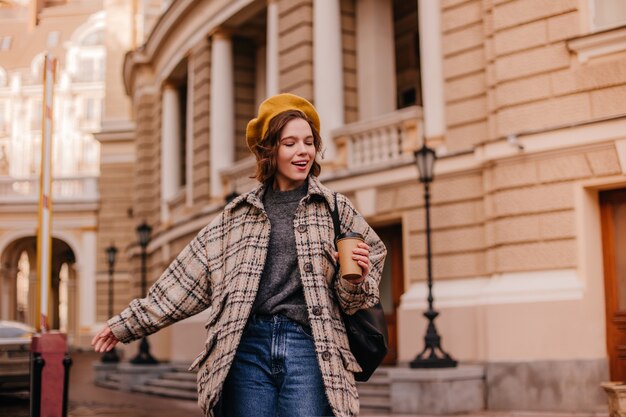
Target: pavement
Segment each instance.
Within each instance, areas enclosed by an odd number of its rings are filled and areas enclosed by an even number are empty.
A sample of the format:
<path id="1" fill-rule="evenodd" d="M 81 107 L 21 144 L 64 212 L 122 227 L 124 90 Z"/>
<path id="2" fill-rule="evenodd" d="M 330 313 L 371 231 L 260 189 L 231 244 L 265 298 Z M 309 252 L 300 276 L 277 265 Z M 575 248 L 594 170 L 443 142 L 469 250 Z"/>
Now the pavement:
<path id="1" fill-rule="evenodd" d="M 137 393 L 130 393 L 96 387 L 93 383 L 92 363 L 99 360 L 99 355 L 92 352 L 74 352 L 72 356 L 73 362 L 70 375 L 70 385 L 68 415 L 71 417 L 203 417 L 195 401 L 165 398 Z M 370 417 L 609 417 L 608 412 L 582 413 L 514 412 L 484 411 L 482 412 L 450 416 L 437 416 L 397 414 L 391 415 L 366 415 Z M 29 402 L 27 394 L 10 394 L 0 393 L 0 417 L 29 417 Z"/>

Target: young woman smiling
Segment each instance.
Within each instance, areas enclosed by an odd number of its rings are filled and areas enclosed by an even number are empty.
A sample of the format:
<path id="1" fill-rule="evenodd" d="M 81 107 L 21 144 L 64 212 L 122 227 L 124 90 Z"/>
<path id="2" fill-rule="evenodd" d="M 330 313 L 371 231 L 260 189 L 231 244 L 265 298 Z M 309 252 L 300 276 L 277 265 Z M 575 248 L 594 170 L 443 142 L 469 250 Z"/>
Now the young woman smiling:
<path id="1" fill-rule="evenodd" d="M 199 405 L 207 416 L 262 417 L 287 416 L 357 416 L 360 409 L 353 373 L 361 370 L 350 350 L 340 311 L 352 314 L 359 309 L 374 306 L 379 298 L 378 288 L 386 251 L 381 241 L 345 196 L 333 193 L 319 182 L 320 166 L 316 159 L 322 147 L 317 111 L 306 99 L 290 94 L 281 94 L 269 98 L 261 104 L 257 118 L 250 120 L 246 133 L 247 144 L 257 159 L 256 176 L 259 184 L 254 190 L 235 199 L 183 250 L 150 289 L 146 298 L 133 300 L 121 314 L 110 319 L 105 327 L 92 341 L 96 351 L 108 351 L 117 343 L 135 340 L 210 307 L 205 347 L 190 367 L 198 370 Z M 354 231 L 364 235 L 364 241 L 352 254 L 362 269 L 362 276 L 350 281 L 335 276 L 337 260 L 334 244 L 334 231 L 330 211 L 337 201 L 342 231 Z"/>

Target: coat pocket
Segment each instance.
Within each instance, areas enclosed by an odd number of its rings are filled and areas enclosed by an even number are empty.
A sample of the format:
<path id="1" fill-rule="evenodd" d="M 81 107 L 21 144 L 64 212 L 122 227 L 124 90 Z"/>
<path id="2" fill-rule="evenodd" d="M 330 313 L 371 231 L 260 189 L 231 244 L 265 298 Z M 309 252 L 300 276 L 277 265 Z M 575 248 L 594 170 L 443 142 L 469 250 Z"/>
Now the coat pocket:
<path id="1" fill-rule="evenodd" d="M 188 370 L 193 371 L 195 370 L 205 361 L 212 351 L 216 343 L 217 337 L 217 333 L 211 333 L 207 338 L 205 343 L 205 347 L 196 357 L 192 363 Z"/>
<path id="2" fill-rule="evenodd" d="M 210 315 L 204 326 L 205 329 L 209 330 L 210 327 L 213 326 L 222 315 L 227 304 L 228 297 L 228 293 L 226 293 L 219 303 L 215 304 L 212 308 Z"/>
<path id="3" fill-rule="evenodd" d="M 356 373 L 362 372 L 361 366 L 359 365 L 351 351 L 347 349 L 339 347 L 339 352 L 344 366 L 346 370 Z"/>

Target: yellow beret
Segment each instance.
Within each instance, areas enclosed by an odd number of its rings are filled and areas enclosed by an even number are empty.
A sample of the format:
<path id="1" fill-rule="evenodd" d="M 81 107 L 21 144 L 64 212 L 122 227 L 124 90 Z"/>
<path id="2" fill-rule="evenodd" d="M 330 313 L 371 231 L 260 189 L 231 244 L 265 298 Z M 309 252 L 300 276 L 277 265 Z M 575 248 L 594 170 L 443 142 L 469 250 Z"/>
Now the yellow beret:
<path id="1" fill-rule="evenodd" d="M 248 148 L 251 150 L 261 141 L 267 132 L 270 121 L 279 114 L 289 110 L 298 110 L 302 112 L 309 118 L 317 132 L 319 133 L 320 127 L 319 117 L 315 108 L 310 102 L 303 98 L 293 94 L 283 93 L 271 97 L 262 102 L 258 111 L 258 116 L 249 122 L 246 129 L 246 139 Z"/>

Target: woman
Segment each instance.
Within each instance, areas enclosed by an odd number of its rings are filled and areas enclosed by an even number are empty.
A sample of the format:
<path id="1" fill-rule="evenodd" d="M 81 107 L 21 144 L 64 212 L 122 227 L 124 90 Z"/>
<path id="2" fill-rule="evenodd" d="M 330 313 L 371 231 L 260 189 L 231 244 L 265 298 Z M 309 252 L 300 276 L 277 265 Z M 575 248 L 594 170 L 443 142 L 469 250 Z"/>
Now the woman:
<path id="1" fill-rule="evenodd" d="M 110 319 L 105 327 L 91 342 L 99 352 L 111 350 L 119 340 L 125 343 L 155 332 L 168 325 L 210 308 L 205 347 L 189 369 L 197 369 L 199 405 L 207 416 L 356 416 L 360 407 L 353 373 L 361 370 L 350 350 L 339 309 L 349 313 L 376 305 L 379 297 L 378 286 L 386 252 L 384 245 L 345 196 L 338 194 L 336 199 L 341 222 L 341 232 L 354 231 L 362 234 L 365 241 L 354 250 L 353 257 L 362 268 L 362 276 L 352 281 L 336 277 L 337 255 L 334 248 L 334 230 L 330 212 L 335 206 L 335 195 L 318 181 L 320 166 L 316 160 L 322 146 L 317 112 L 307 100 L 291 94 L 279 94 L 268 99 L 260 105 L 258 117 L 249 122 L 246 133 L 247 144 L 257 159 L 256 177 L 260 183 L 256 189 L 233 200 L 178 256 L 150 289 L 146 298 L 133 300 L 121 314 Z"/>

